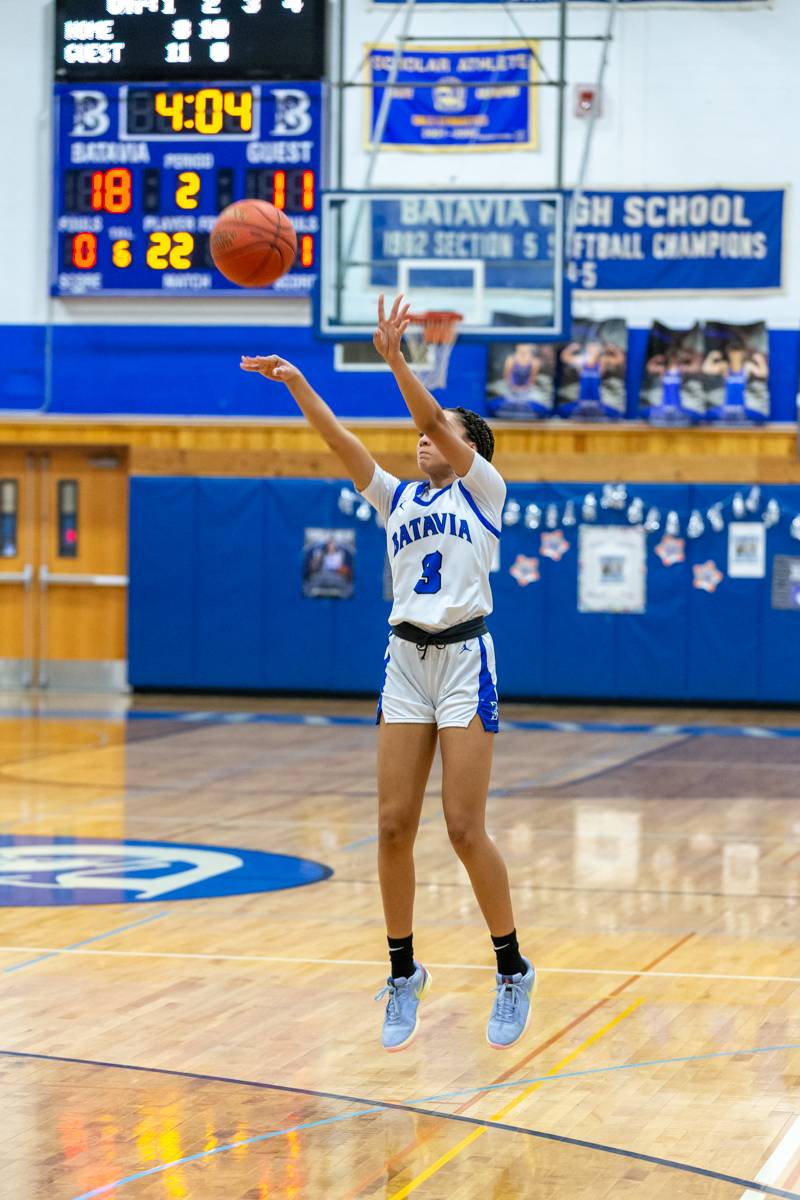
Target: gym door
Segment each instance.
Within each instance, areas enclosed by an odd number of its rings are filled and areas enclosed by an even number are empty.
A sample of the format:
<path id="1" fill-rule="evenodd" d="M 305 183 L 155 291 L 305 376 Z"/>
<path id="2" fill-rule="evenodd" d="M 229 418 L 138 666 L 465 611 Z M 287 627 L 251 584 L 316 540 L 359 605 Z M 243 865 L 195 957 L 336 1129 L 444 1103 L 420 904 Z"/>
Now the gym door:
<path id="1" fill-rule="evenodd" d="M 121 690 L 126 686 L 127 544 L 127 466 L 125 450 L 47 449 L 0 448 L 0 685 L 7 687 L 44 687 Z"/>

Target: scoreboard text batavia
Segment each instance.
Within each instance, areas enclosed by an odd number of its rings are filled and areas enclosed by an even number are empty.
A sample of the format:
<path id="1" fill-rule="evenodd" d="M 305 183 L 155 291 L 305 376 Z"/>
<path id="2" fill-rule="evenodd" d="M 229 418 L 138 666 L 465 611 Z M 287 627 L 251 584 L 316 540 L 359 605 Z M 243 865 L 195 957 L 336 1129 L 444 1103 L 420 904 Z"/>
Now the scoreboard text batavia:
<path id="1" fill-rule="evenodd" d="M 83 87 L 56 84 L 55 220 L 51 289 L 55 295 L 150 294 L 243 294 L 214 268 L 209 251 L 209 234 L 220 210 L 238 199 L 266 199 L 289 216 L 297 232 L 298 256 L 292 271 L 258 294 L 308 296 L 315 281 L 319 230 L 320 84 L 299 83 L 242 85 L 201 81 L 193 85 L 138 84 Z"/>

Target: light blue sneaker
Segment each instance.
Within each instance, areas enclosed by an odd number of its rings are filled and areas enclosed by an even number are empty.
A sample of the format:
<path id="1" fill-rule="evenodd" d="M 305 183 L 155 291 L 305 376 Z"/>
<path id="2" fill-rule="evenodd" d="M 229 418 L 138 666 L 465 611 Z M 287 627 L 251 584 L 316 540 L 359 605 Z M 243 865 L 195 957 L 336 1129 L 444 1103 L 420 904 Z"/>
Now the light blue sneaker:
<path id="1" fill-rule="evenodd" d="M 377 1002 L 389 993 L 382 1031 L 382 1040 L 384 1048 L 391 1053 L 407 1048 L 417 1033 L 419 1002 L 429 989 L 431 981 L 430 973 L 420 964 L 415 962 L 416 969 L 412 977 L 387 978 L 387 986 L 380 990 L 375 997 Z"/>
<path id="2" fill-rule="evenodd" d="M 536 983 L 536 975 L 534 967 L 528 960 L 523 958 L 528 968 L 525 974 L 518 973 L 510 977 L 496 974 L 496 995 L 487 1030 L 487 1041 L 493 1048 L 507 1048 L 516 1043 L 523 1035 L 529 1022 L 532 1008 L 531 1003 Z"/>

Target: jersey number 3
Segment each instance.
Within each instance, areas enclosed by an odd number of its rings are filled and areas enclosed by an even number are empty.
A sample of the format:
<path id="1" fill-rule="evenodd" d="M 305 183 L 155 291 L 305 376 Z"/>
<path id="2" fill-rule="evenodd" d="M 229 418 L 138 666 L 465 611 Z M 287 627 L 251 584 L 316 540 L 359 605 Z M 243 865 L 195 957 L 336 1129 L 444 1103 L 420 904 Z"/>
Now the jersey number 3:
<path id="1" fill-rule="evenodd" d="M 437 551 L 427 554 L 422 561 L 422 574 L 415 586 L 414 591 L 419 594 L 435 594 L 441 590 L 442 582 L 441 576 L 442 554 Z"/>

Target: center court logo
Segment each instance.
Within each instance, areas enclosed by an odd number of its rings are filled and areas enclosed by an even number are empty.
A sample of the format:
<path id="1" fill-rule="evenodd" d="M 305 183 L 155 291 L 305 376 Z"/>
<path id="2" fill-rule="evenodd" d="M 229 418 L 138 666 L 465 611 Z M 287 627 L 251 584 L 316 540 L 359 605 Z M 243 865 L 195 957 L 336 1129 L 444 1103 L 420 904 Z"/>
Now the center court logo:
<path id="1" fill-rule="evenodd" d="M 0 906 L 43 906 L 183 900 L 270 892 L 317 882 L 333 874 L 328 866 L 296 857 L 248 850 L 167 843 L 86 839 L 0 836 Z"/>

